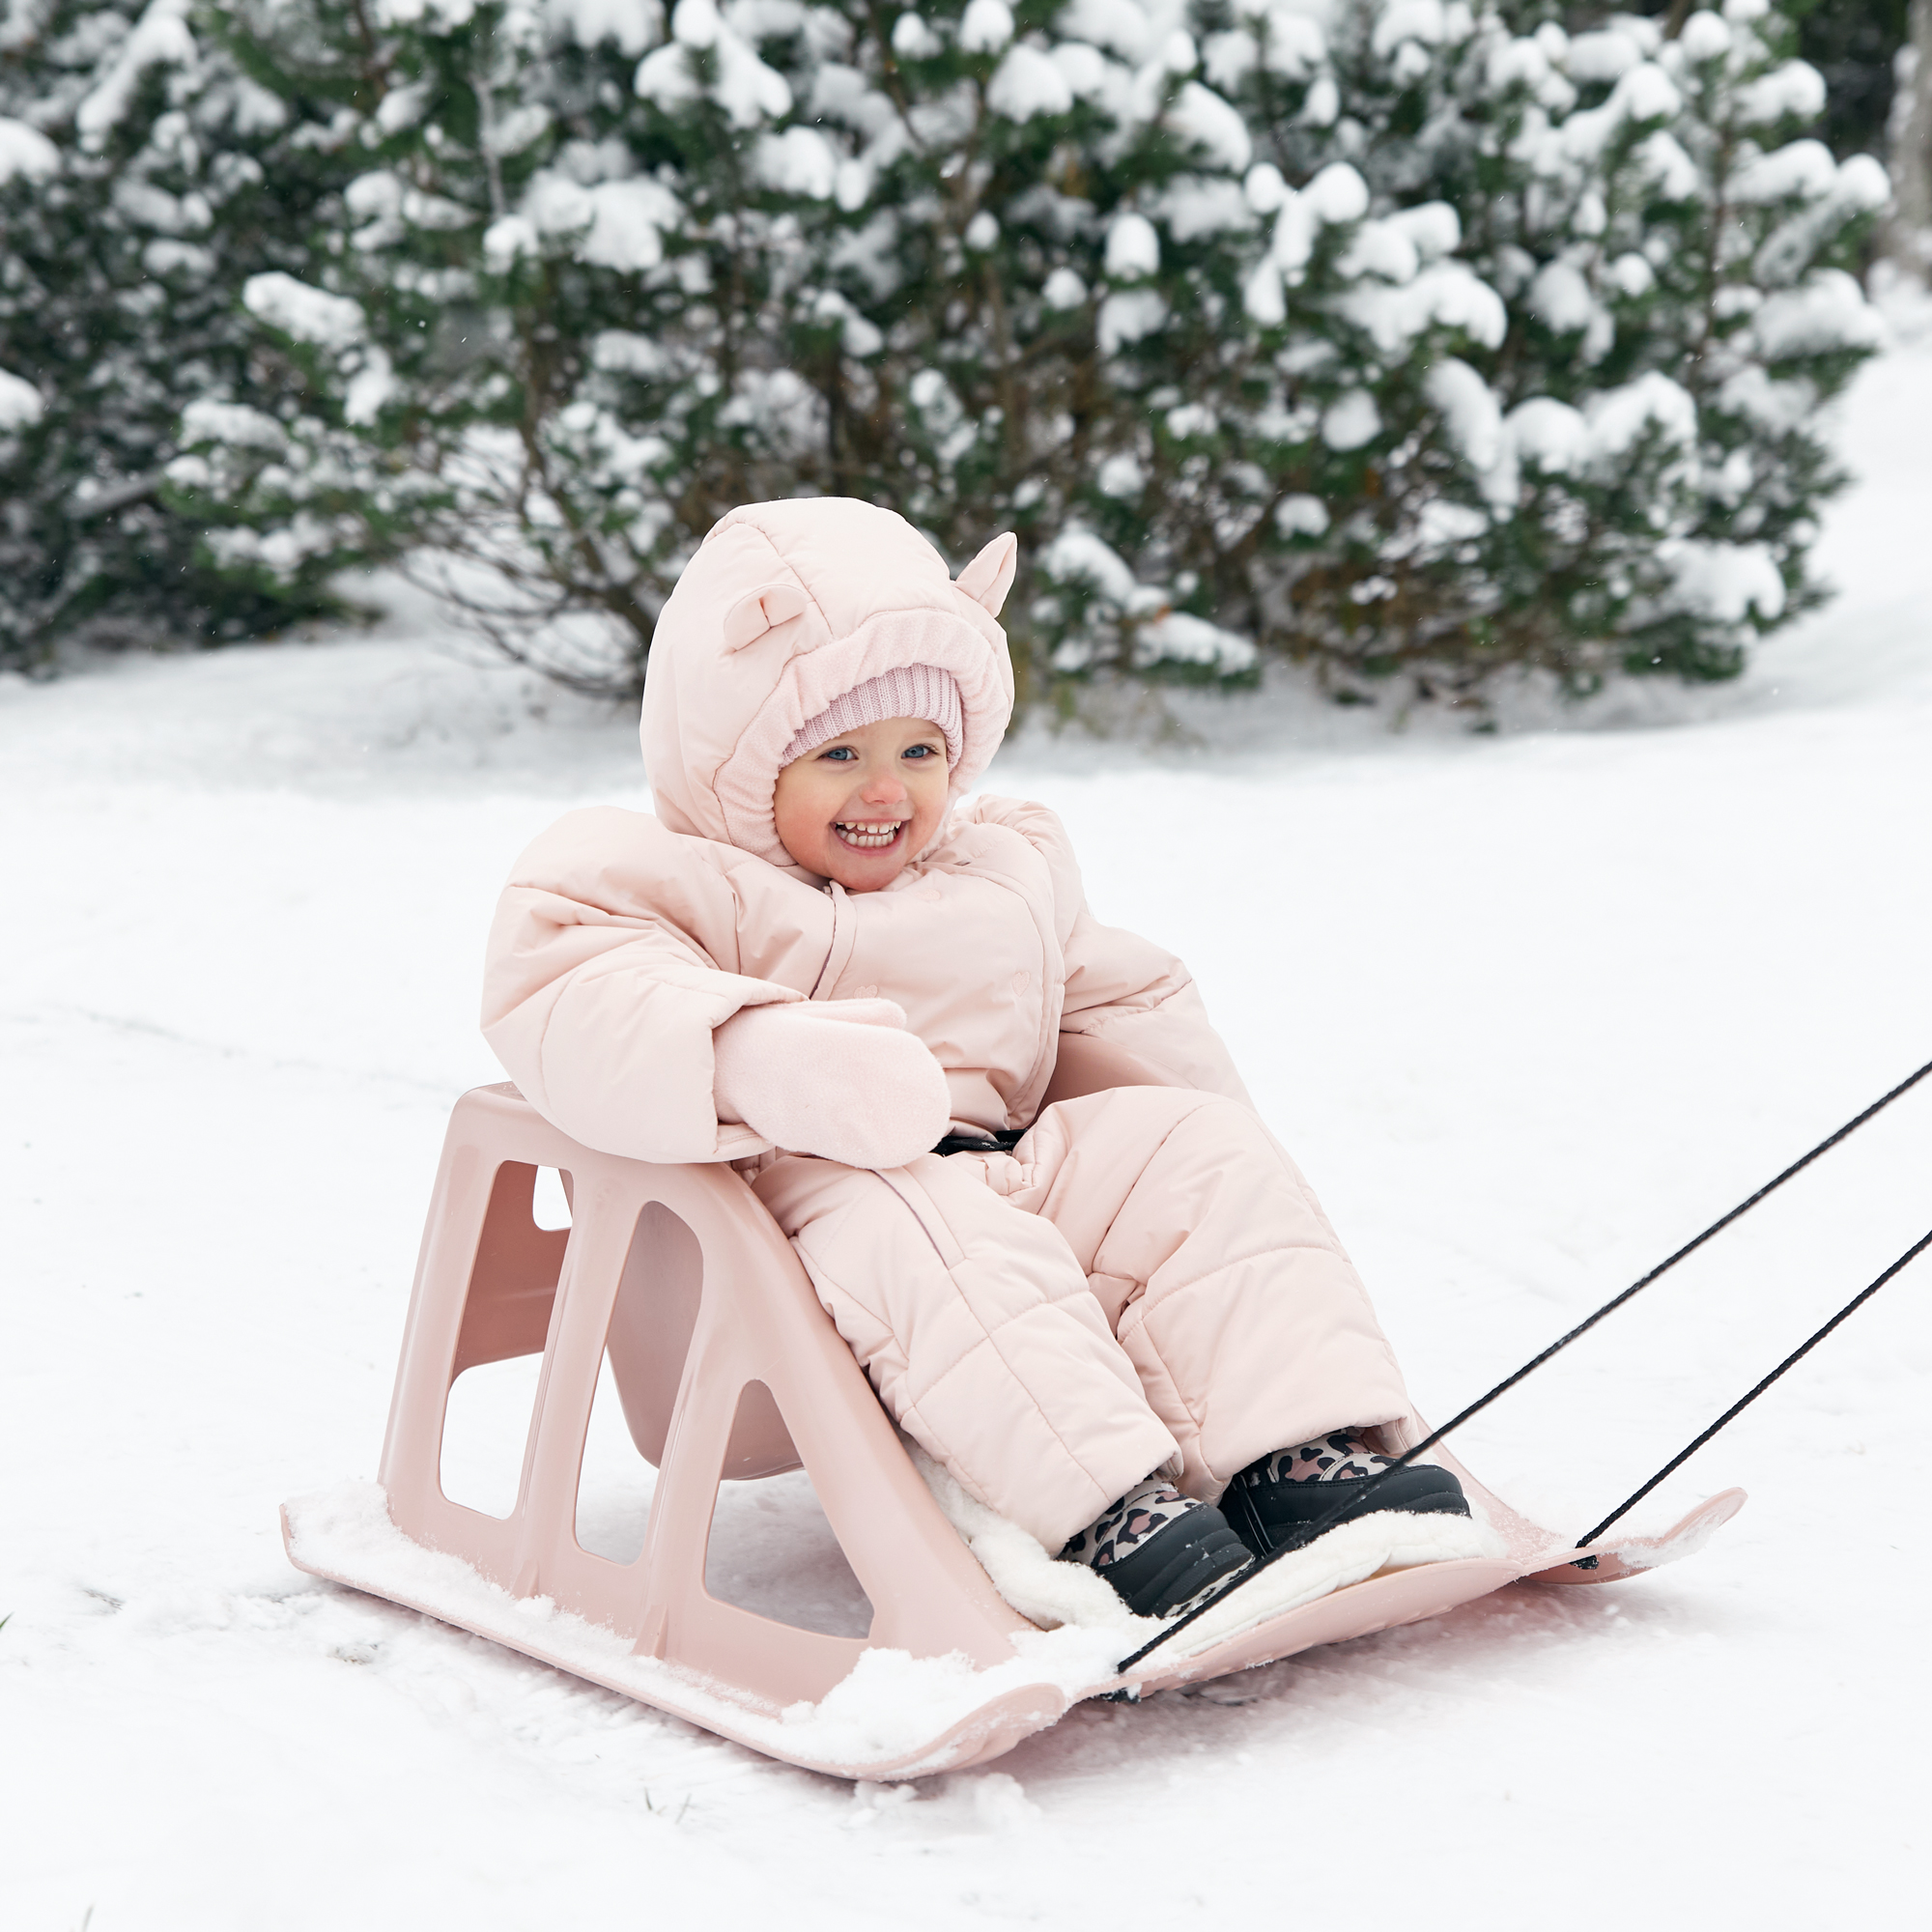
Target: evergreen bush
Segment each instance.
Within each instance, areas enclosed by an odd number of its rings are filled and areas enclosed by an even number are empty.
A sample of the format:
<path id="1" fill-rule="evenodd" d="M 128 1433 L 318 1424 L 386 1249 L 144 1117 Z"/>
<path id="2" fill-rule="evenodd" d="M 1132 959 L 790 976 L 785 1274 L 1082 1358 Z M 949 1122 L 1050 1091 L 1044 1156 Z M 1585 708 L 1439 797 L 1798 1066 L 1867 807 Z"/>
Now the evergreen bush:
<path id="1" fill-rule="evenodd" d="M 273 96 L 248 82 L 169 0 L 5 0 L 0 6 L 0 668 L 41 669 L 65 639 L 114 644 L 177 635 L 221 641 L 338 607 L 320 582 L 287 572 L 222 570 L 205 543 L 208 514 L 165 501 L 162 476 L 183 410 L 207 395 L 274 403 L 281 384 L 261 389 L 257 332 L 234 298 L 242 277 L 275 264 L 303 268 L 319 204 L 342 185 L 315 152 L 291 145 L 289 114 Z"/>
<path id="2" fill-rule="evenodd" d="M 1535 0 L 930 0 L 917 13 L 850 0 L 237 0 L 205 31 L 299 129 L 307 199 L 273 251 L 226 291 L 258 352 L 217 373 L 182 415 L 166 501 L 212 531 L 203 555 L 251 595 L 310 596 L 343 561 L 408 554 L 507 649 L 588 689 L 636 690 L 656 613 L 710 522 L 734 502 L 812 490 L 856 494 L 899 507 L 958 561 L 1003 526 L 1020 530 L 1027 570 L 1008 608 L 1023 679 L 1035 700 L 1122 674 L 1243 681 L 1271 654 L 1314 662 L 1339 696 L 1371 696 L 1383 679 L 1467 698 L 1503 667 L 1540 667 L 1576 691 L 1618 668 L 1725 676 L 1753 638 L 1817 598 L 1805 556 L 1833 474 L 1816 414 L 1873 344 L 1875 325 L 1847 268 L 1887 188 L 1880 168 L 1806 139 L 1823 89 L 1763 0 L 1691 14 L 1673 41 L 1656 20 L 1619 16 L 1573 37 Z"/>

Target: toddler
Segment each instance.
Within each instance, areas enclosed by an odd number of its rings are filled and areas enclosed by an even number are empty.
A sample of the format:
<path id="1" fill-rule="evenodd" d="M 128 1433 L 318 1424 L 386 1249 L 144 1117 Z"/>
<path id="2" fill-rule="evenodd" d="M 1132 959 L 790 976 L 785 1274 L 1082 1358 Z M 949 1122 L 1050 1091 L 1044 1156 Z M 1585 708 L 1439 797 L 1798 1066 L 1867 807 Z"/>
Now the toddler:
<path id="1" fill-rule="evenodd" d="M 661 613 L 643 696 L 642 740 L 656 814 L 596 809 L 567 815 L 518 861 L 490 937 L 483 1027 L 512 1079 L 539 1111 L 580 1143 L 650 1162 L 734 1162 L 793 1244 L 822 1302 L 900 1427 L 972 1493 L 1068 1560 L 1091 1564 L 1137 1614 L 1176 1615 L 1271 1548 L 1293 1543 L 1418 1434 L 1399 1372 L 1358 1277 L 1306 1183 L 1255 1113 L 1185 968 L 1163 950 L 1092 917 L 1063 827 L 1041 806 L 965 792 L 997 751 L 1011 709 L 1012 675 L 998 614 L 1014 571 L 1015 539 L 1000 536 L 953 581 L 934 549 L 898 516 L 853 499 L 818 498 L 741 507 L 714 526 Z M 1377 1491 L 1372 1509 L 1468 1515 L 1453 1475 L 1417 1463 Z"/>

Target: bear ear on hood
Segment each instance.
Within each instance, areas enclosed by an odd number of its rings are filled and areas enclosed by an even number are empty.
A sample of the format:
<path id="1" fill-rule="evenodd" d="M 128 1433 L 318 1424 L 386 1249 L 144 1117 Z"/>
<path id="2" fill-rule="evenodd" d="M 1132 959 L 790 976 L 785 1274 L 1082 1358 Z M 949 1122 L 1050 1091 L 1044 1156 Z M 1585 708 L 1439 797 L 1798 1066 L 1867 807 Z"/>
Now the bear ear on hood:
<path id="1" fill-rule="evenodd" d="M 997 618 L 1014 579 L 1016 568 L 1017 538 L 1013 532 L 1006 532 L 991 540 L 960 573 L 955 582 L 955 588 Z"/>
<path id="2" fill-rule="evenodd" d="M 723 637 L 726 652 L 735 652 L 750 645 L 772 629 L 804 613 L 809 601 L 804 590 L 794 582 L 774 582 L 758 586 L 738 597 L 727 610 L 723 620 Z"/>

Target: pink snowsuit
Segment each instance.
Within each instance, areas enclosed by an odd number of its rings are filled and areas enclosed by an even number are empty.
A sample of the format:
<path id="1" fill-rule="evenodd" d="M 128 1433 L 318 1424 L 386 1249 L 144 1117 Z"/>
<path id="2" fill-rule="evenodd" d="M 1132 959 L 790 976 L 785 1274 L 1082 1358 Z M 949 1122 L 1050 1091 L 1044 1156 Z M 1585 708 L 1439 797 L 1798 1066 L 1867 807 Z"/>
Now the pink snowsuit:
<path id="1" fill-rule="evenodd" d="M 1063 827 L 1039 805 L 963 793 L 996 751 L 1011 708 L 1011 672 L 996 613 L 1011 573 L 1012 539 L 1003 537 L 952 582 L 940 555 L 897 516 L 849 499 L 810 499 L 736 509 L 712 529 L 661 615 L 650 662 L 641 728 L 657 814 L 596 808 L 568 814 L 522 854 L 504 892 L 488 945 L 483 1031 L 513 1080 L 541 1114 L 584 1145 L 653 1162 L 735 1161 L 797 1249 L 822 1301 L 901 1427 L 977 1497 L 1055 1549 L 1140 1479 L 1165 1463 L 1204 1501 L 1255 1458 L 1350 1425 L 1409 1440 L 1409 1400 L 1358 1277 L 1303 1179 L 1256 1115 L 1187 972 L 1169 952 L 1092 917 Z M 712 1031 L 747 1006 L 860 997 L 895 1001 L 945 1072 L 957 1130 L 1030 1129 L 1011 1153 L 923 1154 L 883 1173 L 775 1149 L 748 1126 L 721 1121 L 713 1092 Z M 866 679 L 913 664 L 939 666 L 958 683 L 966 724 L 952 812 L 934 840 L 883 891 L 855 895 L 801 869 L 779 843 L 771 809 L 781 754 L 802 724 Z M 1047 1099 L 1061 1060 L 1104 1069 L 1060 1085 L 1080 1097 Z"/>

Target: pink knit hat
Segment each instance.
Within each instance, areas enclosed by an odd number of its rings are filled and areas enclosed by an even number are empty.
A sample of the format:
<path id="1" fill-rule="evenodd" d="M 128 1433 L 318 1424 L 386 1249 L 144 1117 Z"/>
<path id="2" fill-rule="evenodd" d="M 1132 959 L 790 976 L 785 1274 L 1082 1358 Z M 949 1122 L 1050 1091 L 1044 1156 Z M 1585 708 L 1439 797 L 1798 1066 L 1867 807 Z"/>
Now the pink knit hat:
<path id="1" fill-rule="evenodd" d="M 822 744 L 864 725 L 899 718 L 930 721 L 940 728 L 946 739 L 949 768 L 957 766 L 963 748 L 963 708 L 959 688 L 950 671 L 923 663 L 890 669 L 860 683 L 805 723 L 785 747 L 781 763 L 786 766 Z"/>

